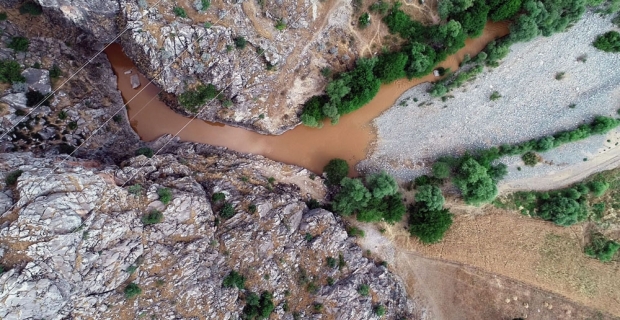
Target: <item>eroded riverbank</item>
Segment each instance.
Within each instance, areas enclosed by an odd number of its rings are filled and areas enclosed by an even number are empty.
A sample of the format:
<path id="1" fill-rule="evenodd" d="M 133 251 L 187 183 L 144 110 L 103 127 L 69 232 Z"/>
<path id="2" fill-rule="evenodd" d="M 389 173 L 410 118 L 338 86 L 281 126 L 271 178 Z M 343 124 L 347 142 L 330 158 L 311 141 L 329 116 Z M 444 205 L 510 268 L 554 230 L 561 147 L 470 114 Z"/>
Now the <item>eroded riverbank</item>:
<path id="1" fill-rule="evenodd" d="M 154 84 L 149 84 L 142 90 L 149 81 L 138 71 L 130 59 L 122 53 L 122 48 L 116 44 L 109 47 L 106 51 L 118 80 L 118 86 L 128 106 L 128 114 L 131 125 L 144 141 L 151 141 L 164 134 L 177 135 L 181 140 L 226 147 L 235 151 L 261 155 L 277 161 L 301 166 L 318 173 L 331 158 L 341 158 L 347 160 L 351 166 L 350 174 L 357 175 L 355 165 L 365 158 L 376 139 L 376 133 L 370 122 L 393 105 L 397 98 L 408 89 L 422 83 L 437 80 L 432 74 L 422 78 L 410 80 L 402 79 L 388 85 L 383 85 L 375 98 L 361 109 L 342 117 L 337 125 L 333 126 L 328 123 L 321 129 L 310 128 L 302 125 L 279 136 L 262 135 L 242 128 L 190 119 L 174 112 L 156 97 L 160 91 Z M 488 23 L 482 36 L 475 39 L 467 39 L 465 47 L 439 65 L 445 68 L 456 69 L 465 54 L 474 55 L 483 49 L 487 43 L 498 37 L 504 36 L 509 31 L 506 23 Z M 130 77 L 135 74 L 139 76 L 142 86 L 136 89 L 131 88 Z"/>

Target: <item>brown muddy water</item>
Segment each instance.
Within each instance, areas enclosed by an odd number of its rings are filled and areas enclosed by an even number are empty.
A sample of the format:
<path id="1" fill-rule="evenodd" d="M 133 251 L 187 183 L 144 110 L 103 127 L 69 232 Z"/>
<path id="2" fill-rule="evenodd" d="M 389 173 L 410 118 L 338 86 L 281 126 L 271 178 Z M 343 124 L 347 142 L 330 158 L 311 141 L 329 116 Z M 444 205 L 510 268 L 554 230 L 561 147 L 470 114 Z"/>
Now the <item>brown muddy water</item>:
<path id="1" fill-rule="evenodd" d="M 422 78 L 410 80 L 402 79 L 387 85 L 382 85 L 378 94 L 370 103 L 353 113 L 342 116 L 338 124 L 333 126 L 327 120 L 321 129 L 311 128 L 301 125 L 281 135 L 263 135 L 241 128 L 189 118 L 174 112 L 156 97 L 161 90 L 153 84 L 149 84 L 142 92 L 138 93 L 148 81 L 137 69 L 131 60 L 124 54 L 120 45 L 114 43 L 105 50 L 118 80 L 118 87 L 128 105 L 128 115 L 132 127 L 144 141 L 151 141 L 165 134 L 178 134 L 180 140 L 225 147 L 239 152 L 257 154 L 281 162 L 297 165 L 318 173 L 331 158 L 344 158 L 351 166 L 350 175 L 357 175 L 355 165 L 365 158 L 376 141 L 376 134 L 371 121 L 393 105 L 398 97 L 410 88 L 422 83 L 437 80 L 432 74 Z M 508 25 L 504 23 L 488 23 L 482 36 L 475 39 L 468 39 L 464 48 L 441 63 L 440 66 L 456 70 L 464 55 L 469 54 L 473 56 L 483 49 L 487 43 L 508 33 Z M 134 73 L 139 75 L 142 86 L 136 89 L 131 89 L 130 78 Z"/>

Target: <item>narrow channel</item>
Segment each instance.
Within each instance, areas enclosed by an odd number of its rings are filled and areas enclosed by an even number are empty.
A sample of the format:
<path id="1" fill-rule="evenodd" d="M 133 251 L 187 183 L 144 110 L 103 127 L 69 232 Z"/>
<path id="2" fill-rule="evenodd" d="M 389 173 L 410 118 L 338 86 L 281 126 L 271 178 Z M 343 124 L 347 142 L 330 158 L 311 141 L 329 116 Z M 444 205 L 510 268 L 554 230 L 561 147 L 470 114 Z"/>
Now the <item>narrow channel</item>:
<path id="1" fill-rule="evenodd" d="M 368 105 L 350 114 L 342 116 L 338 124 L 333 126 L 327 120 L 322 129 L 311 128 L 301 125 L 281 135 L 263 135 L 244 129 L 195 119 L 178 135 L 180 140 L 225 147 L 239 152 L 257 154 L 281 162 L 297 165 L 318 173 L 330 159 L 339 158 L 347 160 L 351 167 L 350 175 L 357 175 L 354 166 L 366 157 L 377 137 L 371 121 L 393 105 L 398 97 L 410 88 L 422 83 L 437 80 L 432 74 L 425 77 L 411 80 L 402 79 L 387 85 L 382 85 L 378 94 Z M 125 101 L 129 101 L 128 110 L 131 126 L 144 141 L 151 141 L 165 134 L 176 134 L 191 119 L 176 113 L 156 97 L 160 89 L 151 83 L 141 92 L 137 94 L 142 88 L 133 89 L 130 82 L 131 75 L 138 74 L 141 84 L 150 83 L 137 69 L 133 63 L 124 53 L 120 45 L 114 43 L 105 50 L 118 80 L 118 87 Z M 473 56 L 483 49 L 487 43 L 508 33 L 508 23 L 489 23 L 486 26 L 482 35 L 475 39 L 468 39 L 464 48 L 446 59 L 440 66 L 456 70 L 465 54 Z"/>

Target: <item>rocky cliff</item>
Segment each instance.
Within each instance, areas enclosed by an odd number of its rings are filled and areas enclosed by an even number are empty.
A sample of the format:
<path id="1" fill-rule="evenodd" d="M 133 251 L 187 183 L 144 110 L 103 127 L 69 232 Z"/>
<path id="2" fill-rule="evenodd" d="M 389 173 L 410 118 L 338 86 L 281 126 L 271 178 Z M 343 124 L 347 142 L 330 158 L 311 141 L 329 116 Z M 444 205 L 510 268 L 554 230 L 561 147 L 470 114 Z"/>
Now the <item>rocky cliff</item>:
<path id="1" fill-rule="evenodd" d="M 247 157 L 208 147 L 184 144 L 179 146 L 168 146 L 166 153 L 149 159 L 143 156 L 131 158 L 118 167 L 76 159 L 64 162 L 54 158 L 36 158 L 28 153 L 0 153 L 0 176 L 4 182 L 0 194 L 0 260 L 5 272 L 0 277 L 0 319 L 62 319 L 66 318 L 133 319 L 144 316 L 168 319 L 237 319 L 241 314 L 250 292 L 272 292 L 276 319 L 374 319 L 377 306 L 385 306 L 388 318 L 415 319 L 413 302 L 409 301 L 403 287 L 384 265 L 368 257 L 347 234 L 340 219 L 330 212 L 320 209 L 309 210 L 303 199 L 323 197 L 322 178 L 312 176 L 304 169 L 280 164 L 257 157 Z M 246 277 L 245 290 L 222 287 L 223 278 L 233 270 Z M 132 281 L 143 290 L 136 298 L 127 299 L 122 291 Z M 163 221 L 145 225 L 143 217 L 153 210 L 163 213 Z M 234 215 L 228 219 L 221 215 L 226 202 L 234 207 Z M 167 187 L 172 196 L 169 202 L 157 193 Z M 359 289 L 364 285 L 369 285 L 369 295 L 361 295 Z M 213 201 L 213 194 L 224 194 L 225 200 Z M 7 176 L 15 176 L 16 169 L 21 173 L 14 183 Z M 326 264 L 328 257 L 334 258 L 338 266 Z"/>
<path id="2" fill-rule="evenodd" d="M 121 41 L 127 53 L 145 74 L 169 94 L 168 102 L 177 111 L 186 114 L 194 114 L 177 105 L 175 96 L 200 84 L 214 84 L 222 93 L 198 112 L 198 118 L 247 127 L 262 133 L 281 133 L 299 123 L 298 115 L 306 98 L 322 90 L 326 80 L 320 73 L 321 68 L 342 69 L 352 65 L 361 47 L 350 24 L 352 13 L 351 3 L 346 1 L 294 1 L 288 0 L 266 1 L 204 1 L 211 4 L 209 8 L 203 7 L 202 1 L 110 0 L 102 1 L 35 0 L 42 5 L 47 15 L 71 28 L 84 30 L 81 40 L 99 49 L 111 41 Z M 245 39 L 243 47 L 234 40 Z"/>

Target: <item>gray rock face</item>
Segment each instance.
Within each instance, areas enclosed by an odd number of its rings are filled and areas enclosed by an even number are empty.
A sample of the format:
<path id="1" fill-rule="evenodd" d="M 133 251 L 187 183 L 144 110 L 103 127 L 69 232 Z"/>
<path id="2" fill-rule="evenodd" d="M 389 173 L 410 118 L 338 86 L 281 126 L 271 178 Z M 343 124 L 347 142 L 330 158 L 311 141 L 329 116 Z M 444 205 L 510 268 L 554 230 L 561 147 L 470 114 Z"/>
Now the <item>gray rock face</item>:
<path id="1" fill-rule="evenodd" d="M 6 187 L 0 198 L 0 209 L 15 205 L 16 210 L 5 208 L 0 232 L 2 261 L 10 270 L 0 277 L 0 315 L 1 319 L 63 318 L 131 319 L 150 314 L 168 318 L 238 319 L 250 292 L 272 291 L 276 318 L 291 319 L 293 310 L 305 318 L 321 316 L 313 313 L 313 304 L 324 304 L 323 316 L 338 319 L 375 319 L 373 308 L 378 304 L 386 305 L 388 318 L 401 316 L 411 320 L 414 307 L 400 282 L 387 269 L 363 257 L 361 250 L 347 234 L 339 220 L 330 212 L 321 209 L 309 211 L 301 197 L 303 182 L 311 180 L 306 172 L 298 171 L 287 178 L 292 184 L 279 183 L 286 178 L 276 175 L 276 182 L 267 183 L 264 170 L 277 168 L 274 162 L 227 153 L 219 149 L 183 144 L 170 153 L 149 158 L 141 156 L 130 159 L 119 168 L 98 166 L 76 159 L 54 168 L 59 162 L 51 158 L 34 158 L 28 153 L 0 154 L 0 179 L 16 167 L 23 171 L 14 187 Z M 233 269 L 246 276 L 245 290 L 222 287 L 222 280 Z M 130 301 L 121 292 L 130 281 L 140 285 L 143 293 Z M 140 217 L 155 209 L 163 213 L 162 222 L 144 226 Z M 236 212 L 229 220 L 219 216 L 224 203 L 230 203 Z M 167 187 L 173 196 L 165 205 L 156 191 Z M 356 291 L 362 283 L 370 286 L 371 296 L 362 296 Z M 339 268 L 325 265 L 327 256 L 342 261 Z M 215 192 L 226 194 L 225 202 L 209 202 Z"/>
<path id="2" fill-rule="evenodd" d="M 133 89 L 137 89 L 141 85 L 139 77 L 137 74 L 135 74 L 130 77 L 130 83 Z"/>
<path id="3" fill-rule="evenodd" d="M 31 68 L 27 68 L 22 72 L 22 76 L 26 79 L 26 84 L 28 85 L 28 89 L 38 91 L 44 95 L 50 93 L 52 89 L 50 81 L 49 72 L 48 70 Z"/>
<path id="4" fill-rule="evenodd" d="M 58 15 L 68 22 L 70 26 L 77 27 L 92 34 L 93 38 L 97 39 L 99 43 L 104 44 L 111 42 L 115 38 L 118 33 L 115 21 L 115 18 L 119 11 L 119 0 L 36 0 L 44 9 L 47 14 Z"/>

